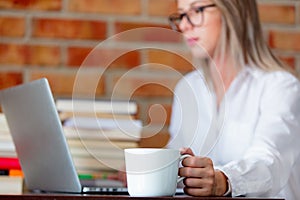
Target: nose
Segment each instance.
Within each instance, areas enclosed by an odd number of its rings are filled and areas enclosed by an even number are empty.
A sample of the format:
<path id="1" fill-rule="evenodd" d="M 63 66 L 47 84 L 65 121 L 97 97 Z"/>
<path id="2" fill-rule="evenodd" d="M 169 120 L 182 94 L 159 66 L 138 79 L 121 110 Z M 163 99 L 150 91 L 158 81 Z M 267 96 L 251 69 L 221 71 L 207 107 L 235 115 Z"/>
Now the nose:
<path id="1" fill-rule="evenodd" d="M 179 28 L 181 32 L 184 32 L 192 28 L 192 25 L 189 20 L 187 16 L 186 14 L 185 17 L 184 15 L 179 25 Z"/>

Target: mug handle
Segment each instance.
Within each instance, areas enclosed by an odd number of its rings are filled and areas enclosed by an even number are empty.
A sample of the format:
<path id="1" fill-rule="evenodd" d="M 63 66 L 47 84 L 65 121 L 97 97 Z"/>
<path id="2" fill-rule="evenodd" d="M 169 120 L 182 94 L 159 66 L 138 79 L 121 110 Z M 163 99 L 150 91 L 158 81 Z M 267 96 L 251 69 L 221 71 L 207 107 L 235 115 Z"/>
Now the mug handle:
<path id="1" fill-rule="evenodd" d="M 183 154 L 185 155 L 181 155 L 180 160 L 181 163 L 182 161 L 182 160 L 188 157 L 191 157 L 191 155 L 187 154 Z M 178 176 L 177 183 L 181 182 L 185 177 Z"/>

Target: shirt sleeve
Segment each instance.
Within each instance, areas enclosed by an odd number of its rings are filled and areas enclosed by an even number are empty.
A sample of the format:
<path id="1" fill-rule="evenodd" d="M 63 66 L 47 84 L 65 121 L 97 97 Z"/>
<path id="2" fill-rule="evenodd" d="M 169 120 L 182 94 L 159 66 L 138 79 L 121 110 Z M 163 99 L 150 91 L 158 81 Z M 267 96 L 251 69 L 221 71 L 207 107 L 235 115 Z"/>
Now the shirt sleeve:
<path id="1" fill-rule="evenodd" d="M 300 150 L 298 146 L 300 141 L 300 90 L 299 81 L 295 78 L 291 76 L 286 77 L 278 76 L 273 77 L 266 81 L 266 85 L 261 99 L 260 110 L 260 116 L 258 120 L 258 124 L 255 130 L 254 138 L 250 147 L 245 154 L 240 160 L 235 160 L 230 162 L 224 166 L 219 166 L 220 170 L 224 172 L 230 181 L 232 188 L 232 196 L 244 195 L 249 196 L 273 196 L 278 194 L 287 183 L 294 165 L 299 158 Z"/>

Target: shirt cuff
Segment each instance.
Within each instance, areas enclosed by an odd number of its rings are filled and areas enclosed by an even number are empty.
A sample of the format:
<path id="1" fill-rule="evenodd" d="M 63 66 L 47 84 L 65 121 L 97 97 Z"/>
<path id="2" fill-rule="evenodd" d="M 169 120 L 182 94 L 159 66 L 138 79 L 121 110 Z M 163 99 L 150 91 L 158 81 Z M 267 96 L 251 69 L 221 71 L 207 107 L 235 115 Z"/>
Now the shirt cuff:
<path id="1" fill-rule="evenodd" d="M 231 196 L 232 190 L 231 184 L 228 178 L 227 181 L 227 191 L 225 192 L 223 196 L 227 196 L 225 197 Z"/>

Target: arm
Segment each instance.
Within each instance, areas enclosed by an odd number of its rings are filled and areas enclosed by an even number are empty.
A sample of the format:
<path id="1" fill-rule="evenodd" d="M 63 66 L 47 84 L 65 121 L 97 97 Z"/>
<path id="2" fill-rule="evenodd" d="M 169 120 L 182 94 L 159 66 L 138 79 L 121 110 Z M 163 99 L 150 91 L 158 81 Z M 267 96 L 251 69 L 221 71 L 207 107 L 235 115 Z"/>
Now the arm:
<path id="1" fill-rule="evenodd" d="M 254 138 L 250 147 L 246 152 L 243 158 L 231 162 L 219 168 L 224 172 L 231 182 L 233 196 L 243 195 L 250 196 L 273 196 L 278 194 L 287 183 L 290 177 L 291 172 L 300 154 L 298 145 L 300 140 L 300 87 L 298 82 L 290 77 L 281 79 L 281 81 L 279 76 L 275 84 L 270 84 L 266 89 L 261 101 L 260 112 L 261 112 L 255 132 Z"/>
<path id="2" fill-rule="evenodd" d="M 290 176 L 293 167 L 300 154 L 298 144 L 300 140 L 300 136 L 299 132 L 300 128 L 300 89 L 299 82 L 289 77 L 281 80 L 276 80 L 276 84 L 269 84 L 261 99 L 260 112 L 261 112 L 251 145 L 241 159 L 232 161 L 222 166 L 217 166 L 220 171 L 216 170 L 209 158 L 197 157 L 187 158 L 183 163 L 184 168 L 180 170 L 180 175 L 187 177 L 185 181 L 186 188 L 185 189 L 186 193 L 196 196 L 218 195 L 220 196 L 224 194 L 227 182 L 226 177 L 230 181 L 232 188 L 232 196 L 244 195 L 249 196 L 272 196 L 277 195 L 286 184 Z"/>

